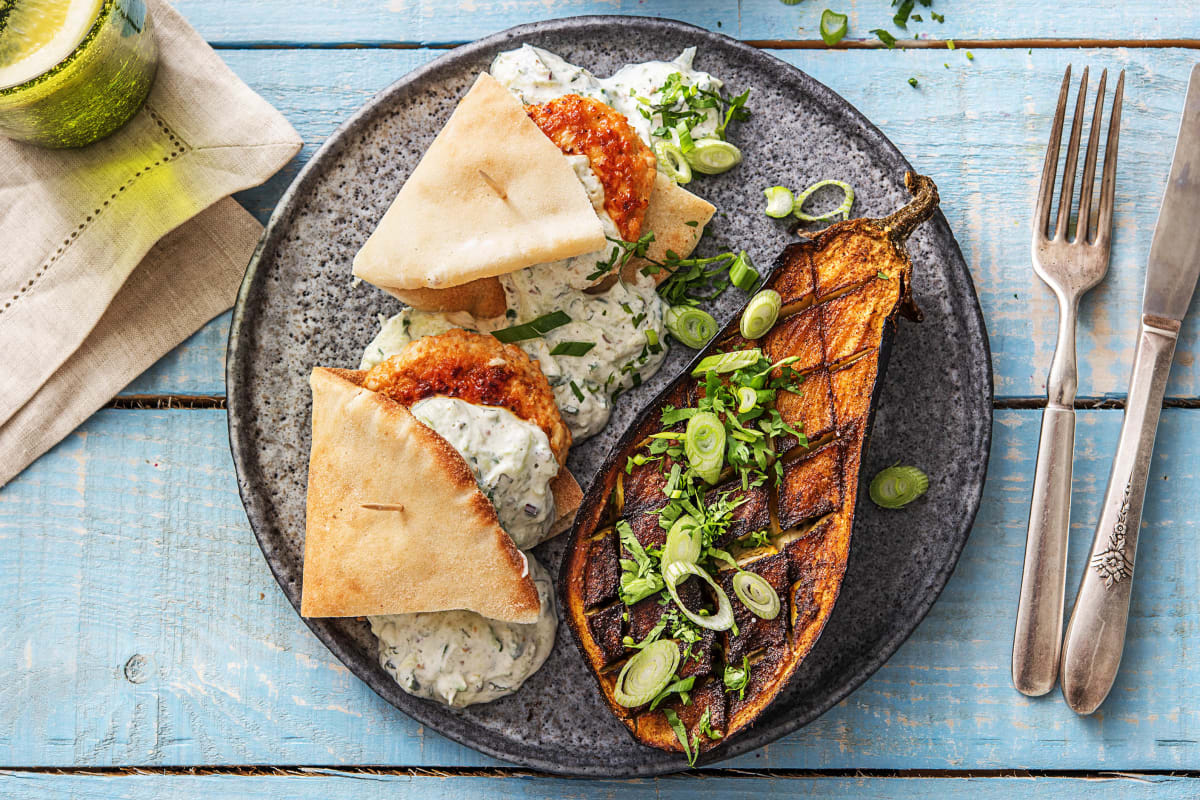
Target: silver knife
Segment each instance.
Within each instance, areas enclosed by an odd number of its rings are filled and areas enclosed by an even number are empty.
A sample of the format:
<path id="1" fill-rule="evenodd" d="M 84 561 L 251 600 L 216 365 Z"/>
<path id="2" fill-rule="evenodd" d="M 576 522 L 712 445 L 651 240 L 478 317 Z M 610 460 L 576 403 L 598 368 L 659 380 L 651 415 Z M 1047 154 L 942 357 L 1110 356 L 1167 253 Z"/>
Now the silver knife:
<path id="1" fill-rule="evenodd" d="M 1145 284 L 1140 331 L 1122 428 L 1089 559 L 1065 636 L 1061 668 L 1062 692 L 1069 706 L 1080 714 L 1091 714 L 1107 697 L 1117 673 L 1125 641 L 1135 557 L 1148 475 L 1164 393 L 1181 324 L 1190 303 L 1200 272 L 1200 63 L 1192 70 L 1174 157 L 1152 243 Z"/>

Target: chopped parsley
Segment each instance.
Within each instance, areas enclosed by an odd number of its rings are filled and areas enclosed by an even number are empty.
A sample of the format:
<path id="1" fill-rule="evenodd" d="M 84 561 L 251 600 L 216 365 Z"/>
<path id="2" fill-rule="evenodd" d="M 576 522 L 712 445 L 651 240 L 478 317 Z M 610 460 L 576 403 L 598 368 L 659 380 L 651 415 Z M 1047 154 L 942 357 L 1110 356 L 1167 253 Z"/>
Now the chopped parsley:
<path id="1" fill-rule="evenodd" d="M 727 692 L 737 691 L 739 694 L 739 700 L 743 700 L 745 689 L 749 682 L 751 672 L 751 668 L 748 662 L 748 656 L 744 656 L 741 667 L 734 665 L 726 665 L 723 677 L 723 681 Z"/>

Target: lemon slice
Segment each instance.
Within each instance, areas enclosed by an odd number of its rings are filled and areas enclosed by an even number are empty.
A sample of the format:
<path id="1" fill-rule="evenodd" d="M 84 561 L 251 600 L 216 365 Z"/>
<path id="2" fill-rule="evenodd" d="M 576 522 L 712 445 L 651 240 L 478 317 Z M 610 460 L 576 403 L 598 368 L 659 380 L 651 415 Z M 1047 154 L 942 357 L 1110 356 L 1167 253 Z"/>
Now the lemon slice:
<path id="1" fill-rule="evenodd" d="M 0 0 L 0 87 L 17 85 L 45 72 L 62 60 L 80 43 L 90 28 L 105 0 Z"/>

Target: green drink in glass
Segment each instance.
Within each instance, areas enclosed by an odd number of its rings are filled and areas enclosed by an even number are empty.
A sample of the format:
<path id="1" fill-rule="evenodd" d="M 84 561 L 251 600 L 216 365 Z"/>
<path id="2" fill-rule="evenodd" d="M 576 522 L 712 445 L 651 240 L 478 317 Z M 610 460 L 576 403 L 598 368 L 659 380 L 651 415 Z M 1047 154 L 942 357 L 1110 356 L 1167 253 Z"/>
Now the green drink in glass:
<path id="1" fill-rule="evenodd" d="M 120 128 L 142 105 L 150 89 L 157 64 L 157 50 L 151 22 L 144 0 L 0 0 L 0 135 L 52 148 L 80 147 L 100 139 Z"/>

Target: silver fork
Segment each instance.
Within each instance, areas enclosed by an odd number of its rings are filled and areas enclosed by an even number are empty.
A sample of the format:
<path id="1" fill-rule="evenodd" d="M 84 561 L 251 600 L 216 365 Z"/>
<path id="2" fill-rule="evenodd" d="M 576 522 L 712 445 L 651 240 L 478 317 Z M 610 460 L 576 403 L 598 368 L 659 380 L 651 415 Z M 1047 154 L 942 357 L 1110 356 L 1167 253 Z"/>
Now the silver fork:
<path id="1" fill-rule="evenodd" d="M 1104 278 L 1109 264 L 1117 153 L 1125 72 L 1118 80 L 1108 131 L 1098 212 L 1094 221 L 1092 203 L 1107 74 L 1104 70 L 1099 83 L 1082 177 L 1075 237 L 1068 238 L 1088 80 L 1088 68 L 1082 74 L 1066 157 L 1055 225 L 1048 231 L 1071 72 L 1068 65 L 1060 91 L 1033 219 L 1032 255 L 1035 272 L 1054 293 L 1059 305 L 1058 336 L 1047 385 L 1048 402 L 1043 414 L 1031 504 L 1020 598 L 1014 637 L 1012 672 L 1015 688 L 1031 697 L 1048 693 L 1055 684 L 1061 651 L 1068 533 L 1070 514 L 1077 377 L 1075 336 L 1079 299 Z"/>

